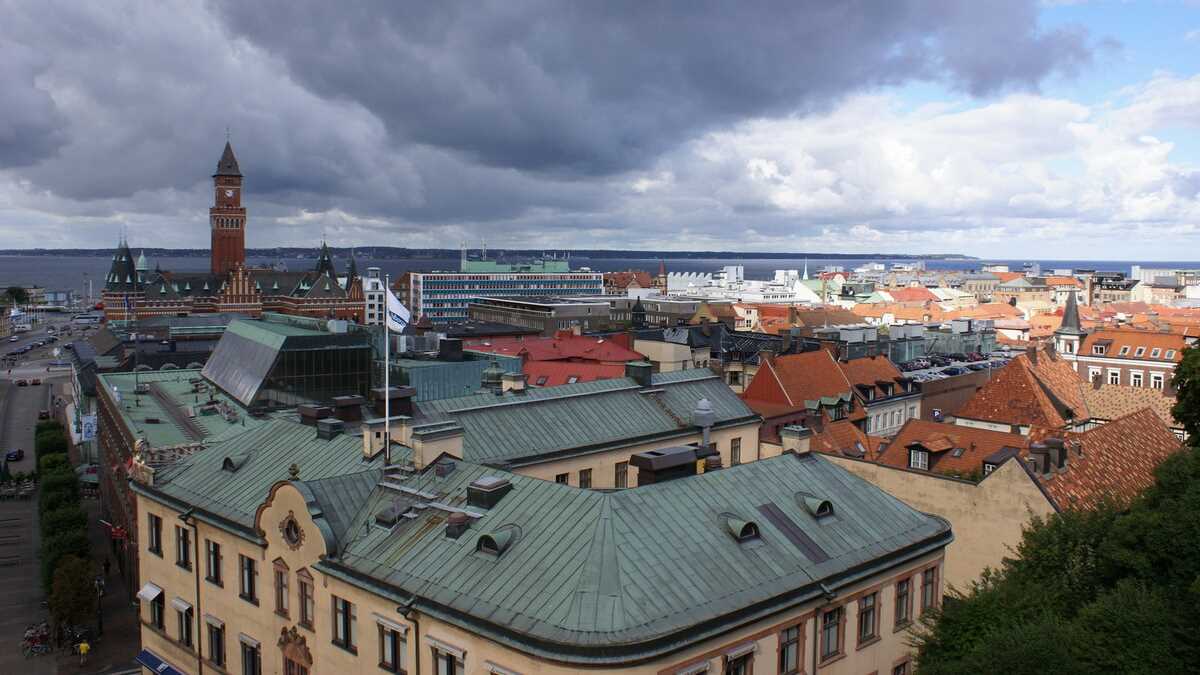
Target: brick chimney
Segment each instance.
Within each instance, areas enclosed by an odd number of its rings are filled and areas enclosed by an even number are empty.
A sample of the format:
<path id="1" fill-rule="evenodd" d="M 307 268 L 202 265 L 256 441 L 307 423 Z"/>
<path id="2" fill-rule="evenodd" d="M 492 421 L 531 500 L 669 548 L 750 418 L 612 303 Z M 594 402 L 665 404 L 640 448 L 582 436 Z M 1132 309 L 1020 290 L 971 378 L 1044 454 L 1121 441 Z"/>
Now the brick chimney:
<path id="1" fill-rule="evenodd" d="M 463 444 L 464 432 L 462 427 L 455 422 L 451 421 L 419 425 L 412 428 L 410 443 L 413 454 L 413 463 L 419 471 L 436 461 L 439 456 L 446 455 L 459 459 L 463 457 Z"/>

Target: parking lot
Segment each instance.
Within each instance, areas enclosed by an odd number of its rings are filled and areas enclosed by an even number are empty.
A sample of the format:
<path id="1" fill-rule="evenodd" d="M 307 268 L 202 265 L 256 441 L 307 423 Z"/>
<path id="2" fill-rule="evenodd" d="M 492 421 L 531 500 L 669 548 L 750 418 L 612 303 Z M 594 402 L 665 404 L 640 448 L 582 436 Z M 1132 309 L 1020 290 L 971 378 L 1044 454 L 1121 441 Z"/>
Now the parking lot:
<path id="1" fill-rule="evenodd" d="M 967 355 L 929 355 L 900 366 L 903 374 L 918 382 L 923 382 L 942 379 L 975 371 L 982 371 L 999 369 L 1007 365 L 1012 356 L 1005 353 L 993 353 L 987 356 L 975 354 L 975 358 L 959 358 Z M 918 367 L 925 364 L 929 364 L 924 367 Z"/>

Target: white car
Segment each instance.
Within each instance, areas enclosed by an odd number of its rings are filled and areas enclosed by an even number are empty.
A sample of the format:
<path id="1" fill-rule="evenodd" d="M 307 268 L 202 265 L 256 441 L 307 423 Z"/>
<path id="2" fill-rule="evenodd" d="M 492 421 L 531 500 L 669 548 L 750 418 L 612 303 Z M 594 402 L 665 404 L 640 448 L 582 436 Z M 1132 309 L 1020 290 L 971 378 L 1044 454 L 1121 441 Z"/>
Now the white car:
<path id="1" fill-rule="evenodd" d="M 18 336 L 10 336 L 8 340 L 10 342 L 16 342 L 20 339 L 19 338 Z"/>

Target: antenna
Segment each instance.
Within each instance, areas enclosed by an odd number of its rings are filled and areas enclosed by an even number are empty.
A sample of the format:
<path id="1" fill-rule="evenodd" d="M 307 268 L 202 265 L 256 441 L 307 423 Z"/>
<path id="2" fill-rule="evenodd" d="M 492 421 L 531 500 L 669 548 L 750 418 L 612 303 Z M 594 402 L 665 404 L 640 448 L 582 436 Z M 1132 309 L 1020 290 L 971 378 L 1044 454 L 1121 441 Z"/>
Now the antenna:
<path id="1" fill-rule="evenodd" d="M 231 134 L 230 127 L 226 124 L 225 132 L 227 142 L 228 144 L 231 140 Z"/>

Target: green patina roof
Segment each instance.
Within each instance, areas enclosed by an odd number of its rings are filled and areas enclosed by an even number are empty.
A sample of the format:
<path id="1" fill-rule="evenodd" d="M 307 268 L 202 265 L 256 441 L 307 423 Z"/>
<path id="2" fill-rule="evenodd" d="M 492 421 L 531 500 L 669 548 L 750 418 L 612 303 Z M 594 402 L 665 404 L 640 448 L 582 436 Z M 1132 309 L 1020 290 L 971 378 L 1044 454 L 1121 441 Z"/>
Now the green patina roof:
<path id="1" fill-rule="evenodd" d="M 892 556 L 916 556 L 945 545 L 950 539 L 948 523 L 920 512 L 819 456 L 788 454 L 697 476 L 616 492 L 592 491 L 516 475 L 462 461 L 444 478 L 431 471 L 394 481 L 409 491 L 379 485 L 366 500 L 340 541 L 339 552 L 318 567 L 397 597 L 414 596 L 420 609 L 526 651 L 562 661 L 593 664 L 626 663 L 676 650 L 737 625 L 821 596 L 823 583 L 832 590 L 890 566 Z M 417 508 L 390 531 L 374 523 L 375 514 L 386 507 L 436 502 L 464 508 L 467 484 L 486 474 L 509 479 L 514 487 L 492 510 L 471 509 L 482 514 L 458 540 L 444 536 L 445 508 Z M 498 557 L 475 551 L 480 534 L 511 533 L 510 546 Z M 727 529 L 730 521 L 755 521 L 760 538 L 739 543 Z M 818 521 L 803 504 L 810 495 L 831 502 L 835 514 Z M 792 525 L 767 519 L 766 509 L 783 515 Z"/>
<path id="2" fill-rule="evenodd" d="M 120 393 L 120 409 L 125 424 L 136 436 L 144 438 L 154 448 L 206 441 L 231 429 L 242 430 L 261 424 L 261 420 L 249 417 L 237 402 L 210 385 L 207 392 L 200 393 L 193 391 L 192 380 L 200 377 L 200 370 L 177 370 L 98 374 L 97 381 L 111 396 L 115 387 Z M 237 415 L 228 419 L 217 411 L 207 415 L 202 409 L 212 399 L 229 407 Z M 136 394 L 136 383 L 148 384 L 148 393 Z M 146 422 L 154 418 L 159 422 Z"/>
<path id="3" fill-rule="evenodd" d="M 525 394 L 500 396 L 487 394 L 422 402 L 419 406 L 423 418 L 432 421 L 450 419 L 458 422 L 465 430 L 463 457 L 472 462 L 517 464 L 537 460 L 547 454 L 581 452 L 610 445 L 617 447 L 643 442 L 644 438 L 697 431 L 691 423 L 692 412 L 701 398 L 708 399 L 714 410 L 717 424 L 750 419 L 756 416 L 735 393 L 707 368 L 653 375 L 650 391 L 646 391 L 630 378 L 601 380 L 554 387 L 528 389 Z"/>
<path id="4" fill-rule="evenodd" d="M 255 511 L 275 482 L 289 478 L 288 469 L 294 462 L 298 467 L 301 480 L 314 480 L 382 469 L 382 454 L 369 461 L 363 460 L 361 435 L 341 434 L 329 440 L 317 438 L 316 428 L 285 419 L 272 419 L 242 433 L 225 434 L 206 443 L 207 448 L 159 471 L 152 488 L 142 488 L 183 502 L 246 529 L 252 528 Z M 240 466 L 234 472 L 223 468 L 227 457 Z M 407 459 L 394 453 L 402 462 Z"/>

